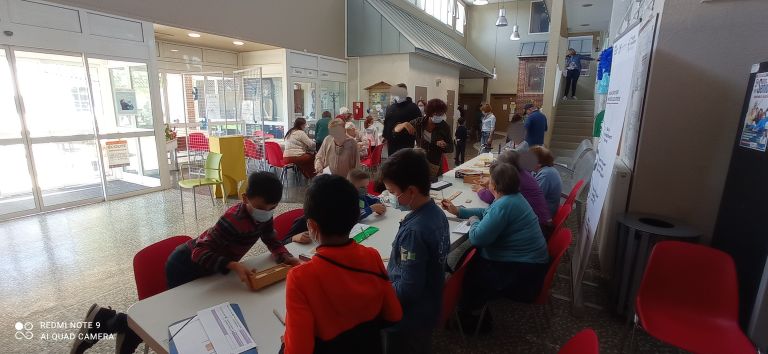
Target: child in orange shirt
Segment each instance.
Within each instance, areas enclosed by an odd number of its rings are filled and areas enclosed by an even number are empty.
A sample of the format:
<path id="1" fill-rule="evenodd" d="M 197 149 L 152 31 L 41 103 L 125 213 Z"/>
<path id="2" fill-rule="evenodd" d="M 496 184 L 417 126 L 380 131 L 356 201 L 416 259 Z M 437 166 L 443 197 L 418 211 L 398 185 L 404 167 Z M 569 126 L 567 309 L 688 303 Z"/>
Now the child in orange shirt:
<path id="1" fill-rule="evenodd" d="M 380 330 L 402 318 L 402 310 L 394 290 L 388 278 L 381 256 L 377 250 L 357 244 L 349 235 L 352 228 L 358 221 L 360 213 L 358 191 L 350 182 L 339 176 L 322 175 L 317 177 L 307 191 L 304 206 L 310 238 L 318 246 L 312 259 L 291 269 L 287 276 L 286 295 L 287 311 L 283 353 L 288 354 L 331 353 L 382 353 Z"/>

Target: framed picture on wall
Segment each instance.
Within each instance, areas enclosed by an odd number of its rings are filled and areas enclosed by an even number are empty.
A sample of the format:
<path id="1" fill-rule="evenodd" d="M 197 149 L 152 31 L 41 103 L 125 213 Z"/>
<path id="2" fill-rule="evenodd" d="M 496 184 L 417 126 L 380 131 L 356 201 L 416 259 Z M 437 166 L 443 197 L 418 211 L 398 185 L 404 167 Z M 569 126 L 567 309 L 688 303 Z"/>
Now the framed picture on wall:
<path id="1" fill-rule="evenodd" d="M 121 91 L 115 91 L 114 93 L 115 107 L 117 114 L 130 115 L 136 114 L 136 96 L 135 91 L 131 90 L 125 90 Z"/>

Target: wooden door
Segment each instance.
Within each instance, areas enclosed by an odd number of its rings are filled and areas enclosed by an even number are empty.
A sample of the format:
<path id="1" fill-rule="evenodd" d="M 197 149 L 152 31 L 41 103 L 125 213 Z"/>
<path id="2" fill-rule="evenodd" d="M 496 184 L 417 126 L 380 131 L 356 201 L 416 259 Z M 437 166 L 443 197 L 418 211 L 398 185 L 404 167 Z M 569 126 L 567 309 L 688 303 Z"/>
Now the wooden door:
<path id="1" fill-rule="evenodd" d="M 425 102 L 429 100 L 428 96 L 427 87 L 415 86 L 415 95 L 412 97 L 414 102 L 418 102 L 420 100 L 424 100 Z"/>
<path id="2" fill-rule="evenodd" d="M 493 94 L 491 97 L 491 105 L 493 114 L 497 117 L 495 131 L 498 133 L 506 133 L 507 128 L 515 103 L 515 99 L 516 95 L 508 94 Z"/>

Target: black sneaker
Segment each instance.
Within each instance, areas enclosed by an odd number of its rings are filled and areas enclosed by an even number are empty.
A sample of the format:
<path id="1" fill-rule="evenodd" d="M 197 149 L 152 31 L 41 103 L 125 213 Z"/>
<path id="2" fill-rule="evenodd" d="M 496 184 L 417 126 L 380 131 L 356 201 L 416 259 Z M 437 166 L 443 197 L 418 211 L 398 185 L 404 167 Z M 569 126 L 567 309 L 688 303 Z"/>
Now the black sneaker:
<path id="1" fill-rule="evenodd" d="M 116 354 L 133 354 L 137 348 L 142 342 L 142 339 L 133 331 L 128 328 L 125 332 L 121 332 L 117 334 L 116 343 Z"/>
<path id="2" fill-rule="evenodd" d="M 81 354 L 98 342 L 99 338 L 98 333 L 109 333 L 106 328 L 106 322 L 117 314 L 116 312 L 110 308 L 105 308 L 101 307 L 94 303 L 87 312 L 83 322 L 88 325 L 81 327 L 73 342 L 70 354 Z"/>

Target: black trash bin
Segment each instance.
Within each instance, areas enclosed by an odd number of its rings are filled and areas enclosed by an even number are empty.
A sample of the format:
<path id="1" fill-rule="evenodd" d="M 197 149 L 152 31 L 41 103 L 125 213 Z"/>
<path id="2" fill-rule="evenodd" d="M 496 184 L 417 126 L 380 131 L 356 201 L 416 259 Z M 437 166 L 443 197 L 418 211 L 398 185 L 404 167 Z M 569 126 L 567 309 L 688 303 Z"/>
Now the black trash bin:
<path id="1" fill-rule="evenodd" d="M 624 214 L 618 218 L 617 241 L 615 251 L 613 278 L 611 282 L 611 297 L 617 314 L 630 316 L 634 315 L 634 300 L 644 273 L 647 261 L 653 246 L 660 241 L 672 240 L 696 243 L 702 233 L 680 221 L 660 216 L 648 214 Z"/>

